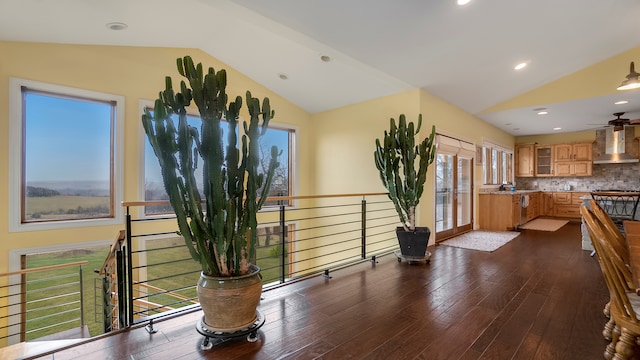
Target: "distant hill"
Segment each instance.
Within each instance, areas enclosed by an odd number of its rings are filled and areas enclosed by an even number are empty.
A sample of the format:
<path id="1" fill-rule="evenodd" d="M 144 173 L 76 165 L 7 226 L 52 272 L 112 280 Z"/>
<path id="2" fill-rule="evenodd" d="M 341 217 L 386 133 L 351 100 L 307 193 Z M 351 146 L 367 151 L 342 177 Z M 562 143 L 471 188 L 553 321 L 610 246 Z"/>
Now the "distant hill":
<path id="1" fill-rule="evenodd" d="M 57 192 L 56 195 L 75 196 L 109 196 L 110 192 L 109 187 L 109 183 L 105 181 L 35 181 L 27 183 L 27 189 L 31 188 L 36 189 L 42 189 Z M 54 195 L 28 195 L 29 196 L 56 196 Z"/>

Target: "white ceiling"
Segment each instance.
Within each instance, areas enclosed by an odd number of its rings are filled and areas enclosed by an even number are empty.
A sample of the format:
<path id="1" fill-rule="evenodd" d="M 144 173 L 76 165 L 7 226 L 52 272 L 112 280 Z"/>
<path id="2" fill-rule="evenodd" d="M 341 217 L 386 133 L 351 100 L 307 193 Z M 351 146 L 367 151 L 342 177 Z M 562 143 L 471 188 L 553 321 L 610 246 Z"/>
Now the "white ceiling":
<path id="1" fill-rule="evenodd" d="M 613 118 L 612 112 L 627 111 L 625 117 L 640 118 L 640 90 L 569 102 L 538 104 L 551 110 L 544 118 L 535 114 L 531 107 L 483 114 L 486 109 L 552 81 L 631 49 L 640 46 L 640 0 L 474 0 L 462 8 L 453 0 L 322 0 L 179 0 L 0 0 L 0 40 L 69 43 L 199 48 L 226 63 L 311 113 L 319 112 L 419 87 L 515 135 L 550 133 L 555 125 L 569 131 L 590 129 Z M 129 28 L 121 31 L 107 30 L 105 23 L 124 22 Z M 523 60 L 530 64 L 524 71 L 515 72 L 512 67 Z M 631 100 L 629 105 L 615 106 L 612 102 L 622 97 Z M 322 55 L 331 56 L 331 62 L 320 61 Z M 287 74 L 288 80 L 280 80 L 280 74 Z M 612 80 L 616 86 L 623 78 Z"/>

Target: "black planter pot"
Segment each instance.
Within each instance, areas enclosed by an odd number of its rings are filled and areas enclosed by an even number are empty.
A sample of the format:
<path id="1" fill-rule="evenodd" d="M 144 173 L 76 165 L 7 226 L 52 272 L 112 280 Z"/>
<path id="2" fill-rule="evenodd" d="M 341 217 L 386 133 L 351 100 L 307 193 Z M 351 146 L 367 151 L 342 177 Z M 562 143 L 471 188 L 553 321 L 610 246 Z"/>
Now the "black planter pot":
<path id="1" fill-rule="evenodd" d="M 406 231 L 401 227 L 397 227 L 396 232 L 400 248 L 401 254 L 407 257 L 418 257 L 420 258 L 425 257 L 427 247 L 430 236 L 430 229 L 427 227 L 418 227 L 413 231 Z"/>

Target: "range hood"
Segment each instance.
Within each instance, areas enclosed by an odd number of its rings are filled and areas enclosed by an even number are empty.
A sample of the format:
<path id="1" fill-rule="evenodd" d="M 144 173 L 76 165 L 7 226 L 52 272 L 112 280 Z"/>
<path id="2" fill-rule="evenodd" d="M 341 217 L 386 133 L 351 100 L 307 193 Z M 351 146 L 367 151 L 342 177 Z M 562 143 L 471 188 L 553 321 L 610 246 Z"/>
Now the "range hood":
<path id="1" fill-rule="evenodd" d="M 633 128 L 627 127 L 623 130 L 619 131 L 613 131 L 613 127 L 610 127 L 604 130 L 598 130 L 596 133 L 596 151 L 601 154 L 593 160 L 593 164 L 607 164 L 630 163 L 635 163 L 639 161 L 638 158 L 626 153 L 625 149 L 627 145 L 625 139 L 627 131 L 630 139 L 631 140 L 633 139 Z M 628 141 L 631 146 L 633 141 Z M 601 142 L 604 138 L 604 144 Z"/>

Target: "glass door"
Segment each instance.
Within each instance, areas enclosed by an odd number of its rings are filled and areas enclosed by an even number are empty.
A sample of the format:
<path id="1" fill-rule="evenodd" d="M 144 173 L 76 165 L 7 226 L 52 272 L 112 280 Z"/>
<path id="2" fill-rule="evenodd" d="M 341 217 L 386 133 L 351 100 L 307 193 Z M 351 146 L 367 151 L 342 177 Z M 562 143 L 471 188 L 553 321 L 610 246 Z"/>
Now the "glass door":
<path id="1" fill-rule="evenodd" d="M 473 159 L 460 157 L 458 155 L 446 154 L 436 154 L 436 242 L 449 238 L 458 234 L 472 229 L 473 191 Z"/>

